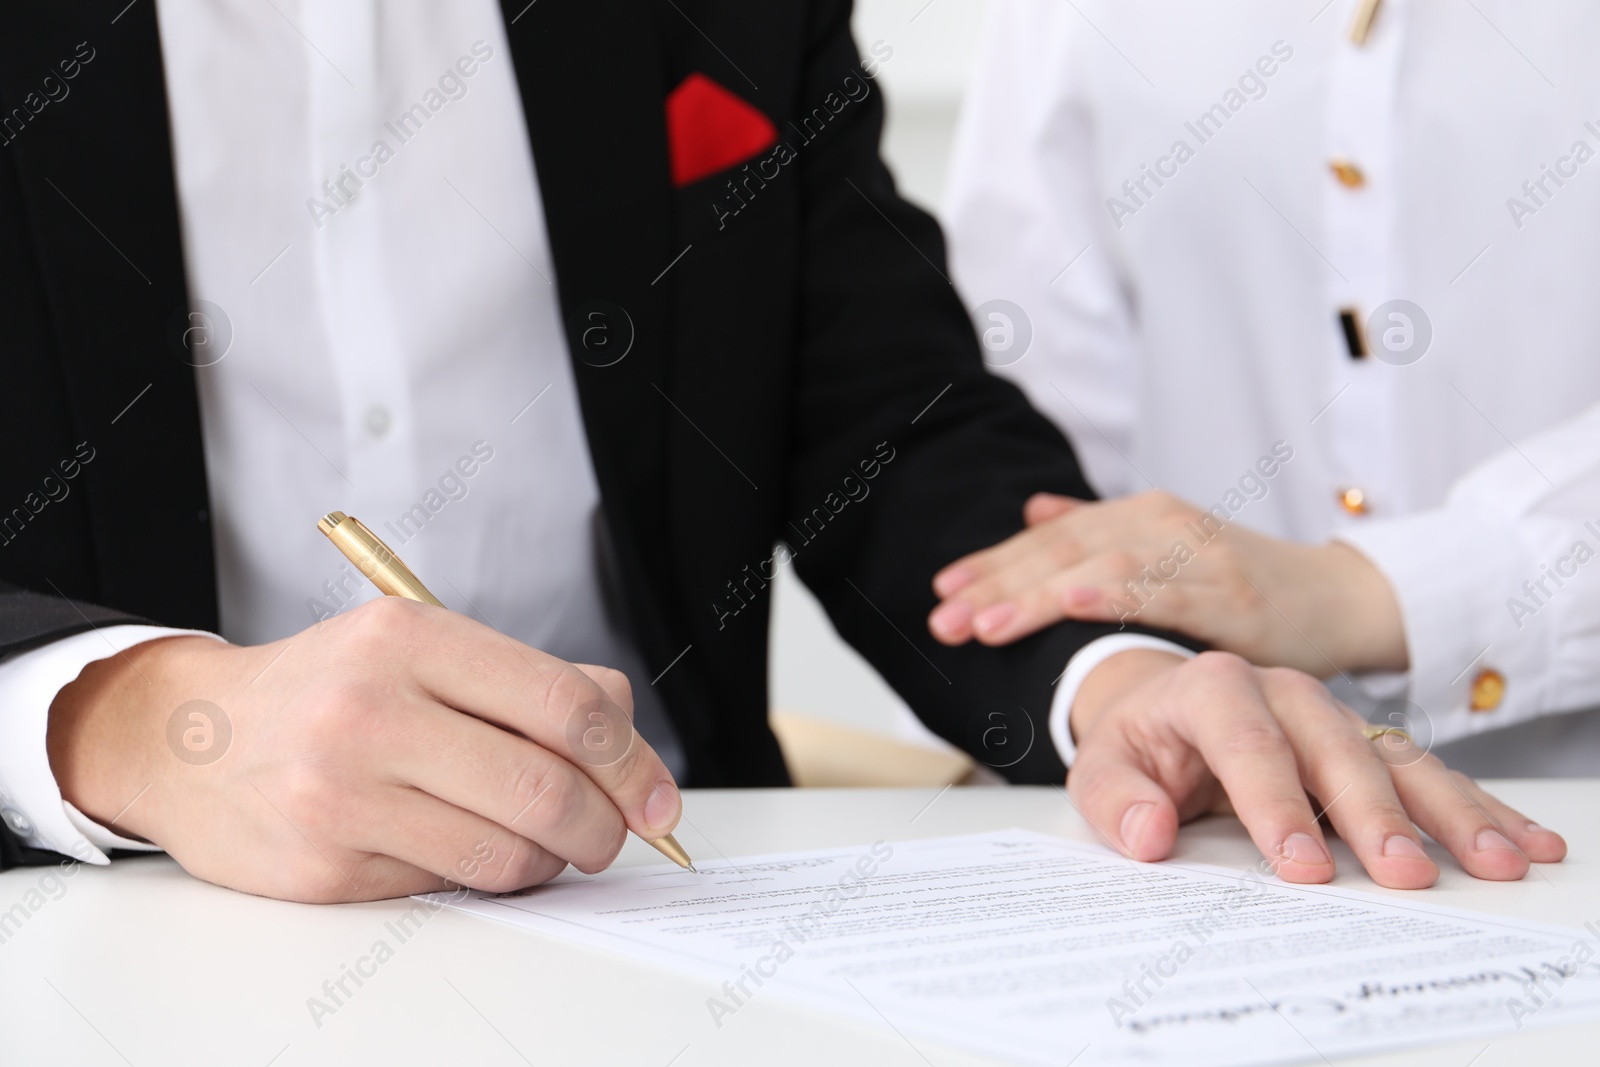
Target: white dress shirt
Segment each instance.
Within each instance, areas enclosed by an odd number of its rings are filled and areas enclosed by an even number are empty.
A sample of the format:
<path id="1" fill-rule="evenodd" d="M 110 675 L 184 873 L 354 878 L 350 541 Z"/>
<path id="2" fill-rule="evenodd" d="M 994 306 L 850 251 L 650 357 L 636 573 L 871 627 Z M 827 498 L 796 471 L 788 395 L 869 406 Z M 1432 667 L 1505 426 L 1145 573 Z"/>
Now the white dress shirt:
<path id="1" fill-rule="evenodd" d="M 556 656 L 622 668 L 634 682 L 637 727 L 677 773 L 683 760 L 623 619 L 602 594 L 598 495 L 558 308 L 542 207 L 501 11 L 492 0 L 432 4 L 419 0 L 161 0 L 158 7 L 186 267 L 218 572 L 222 637 L 247 644 L 278 640 L 377 594 L 316 529 L 317 518 L 335 508 L 359 517 L 389 543 L 447 605 Z M 62 803 L 43 745 L 49 703 L 85 664 L 167 631 L 122 625 L 71 638 L 0 662 L 0 806 L 25 843 L 104 863 L 103 848 L 135 845 L 95 825 Z"/>
<path id="2" fill-rule="evenodd" d="M 1600 257 L 1600 69 L 1593 62 L 1600 8 L 1520 4 L 1507 0 L 1383 0 L 1365 44 L 1349 38 L 1358 0 L 1306 5 L 1240 0 L 1193 5 L 1143 0 L 1009 0 L 995 5 L 958 138 L 946 212 L 955 281 L 984 328 L 999 323 L 986 301 L 1009 300 L 1028 320 L 1029 348 L 990 354 L 1071 436 L 1097 489 L 1108 496 L 1161 487 L 1204 507 L 1230 499 L 1233 519 L 1272 535 L 1310 542 L 1340 537 L 1367 555 L 1391 581 L 1402 607 L 1412 669 L 1405 679 L 1362 679 L 1372 696 L 1404 683 L 1411 718 L 1453 763 L 1476 774 L 1594 774 L 1600 765 L 1600 712 L 1600 658 L 1600 522 Z M 1280 441 L 1294 454 L 1271 478 L 1244 477 Z M 1339 311 L 1365 324 L 1366 359 L 1353 359 Z M 1471 709 L 1489 671 L 1505 679 L 1499 702 Z"/>

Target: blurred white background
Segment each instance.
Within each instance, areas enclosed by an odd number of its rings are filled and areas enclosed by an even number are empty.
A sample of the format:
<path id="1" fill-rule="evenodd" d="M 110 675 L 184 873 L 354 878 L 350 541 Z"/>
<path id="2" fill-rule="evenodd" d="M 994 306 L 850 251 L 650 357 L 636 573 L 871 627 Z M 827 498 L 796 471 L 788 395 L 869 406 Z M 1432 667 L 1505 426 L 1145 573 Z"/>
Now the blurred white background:
<path id="1" fill-rule="evenodd" d="M 872 43 L 882 41 L 893 49 L 892 58 L 883 63 L 875 85 L 886 94 L 888 114 L 883 151 L 904 195 L 927 210 L 935 212 L 942 198 L 949 152 L 960 101 L 974 62 L 987 0 L 857 0 L 853 27 L 860 53 L 870 56 Z M 795 577 L 791 568 L 781 568 L 774 586 L 774 624 L 772 634 L 772 707 L 908 737 L 922 733 L 908 710 L 865 661 L 839 639 L 815 599 Z"/>

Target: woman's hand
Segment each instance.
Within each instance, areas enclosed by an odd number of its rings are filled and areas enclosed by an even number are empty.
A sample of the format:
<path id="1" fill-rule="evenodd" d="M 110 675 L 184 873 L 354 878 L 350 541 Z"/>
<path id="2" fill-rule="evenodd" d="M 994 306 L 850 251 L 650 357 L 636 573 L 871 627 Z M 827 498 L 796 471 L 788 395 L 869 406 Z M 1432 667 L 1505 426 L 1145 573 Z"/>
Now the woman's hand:
<path id="1" fill-rule="evenodd" d="M 1150 492 L 1112 501 L 1091 503 L 1045 494 L 1034 495 L 1025 506 L 1026 529 L 1006 541 L 952 563 L 933 579 L 941 603 L 928 618 L 931 632 L 944 643 L 1008 644 L 1062 619 L 1133 622 L 1180 632 L 1258 663 L 1292 667 L 1323 677 L 1342 671 L 1404 670 L 1409 662 L 1399 605 L 1386 579 L 1364 556 L 1344 544 L 1303 545 L 1266 536 L 1220 520 L 1164 492 Z"/>

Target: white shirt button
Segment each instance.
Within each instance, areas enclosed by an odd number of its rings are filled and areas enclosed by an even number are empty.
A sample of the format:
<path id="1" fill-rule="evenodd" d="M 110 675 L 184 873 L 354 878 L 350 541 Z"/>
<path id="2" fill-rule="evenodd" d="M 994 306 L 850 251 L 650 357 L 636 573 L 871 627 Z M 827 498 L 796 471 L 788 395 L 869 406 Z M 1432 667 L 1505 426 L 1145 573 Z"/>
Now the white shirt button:
<path id="1" fill-rule="evenodd" d="M 363 421 L 366 429 L 374 438 L 381 438 L 386 435 L 392 424 L 392 417 L 388 408 L 376 404 L 369 407 L 365 412 Z"/>
<path id="2" fill-rule="evenodd" d="M 7 807 L 0 810 L 0 818 L 13 833 L 22 838 L 30 838 L 34 832 L 34 827 L 24 814 L 14 808 Z"/>

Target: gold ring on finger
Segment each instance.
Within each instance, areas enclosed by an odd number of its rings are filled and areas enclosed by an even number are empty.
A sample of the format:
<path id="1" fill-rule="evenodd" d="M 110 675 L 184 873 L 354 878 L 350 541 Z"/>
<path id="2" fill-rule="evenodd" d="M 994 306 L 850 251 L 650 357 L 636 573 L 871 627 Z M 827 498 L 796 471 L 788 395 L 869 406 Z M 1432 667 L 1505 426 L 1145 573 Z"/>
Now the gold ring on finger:
<path id="1" fill-rule="evenodd" d="M 1397 726 L 1365 725 L 1362 729 L 1363 736 L 1369 741 L 1384 739 L 1391 735 L 1395 736 L 1409 744 L 1415 744 L 1414 739 L 1407 731 Z"/>

